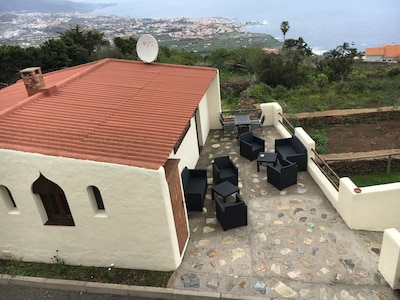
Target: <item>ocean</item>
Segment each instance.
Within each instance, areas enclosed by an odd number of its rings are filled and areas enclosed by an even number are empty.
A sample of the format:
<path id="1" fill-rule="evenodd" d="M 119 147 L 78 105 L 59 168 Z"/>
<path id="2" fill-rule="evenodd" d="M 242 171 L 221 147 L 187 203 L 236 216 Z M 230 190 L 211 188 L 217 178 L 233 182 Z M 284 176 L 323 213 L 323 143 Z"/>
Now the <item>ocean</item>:
<path id="1" fill-rule="evenodd" d="M 346 42 L 361 51 L 365 51 L 365 47 L 374 47 L 393 43 L 400 44 L 400 0 L 338 0 L 334 1 L 328 0 L 308 0 L 302 1 L 294 0 L 278 1 L 266 0 L 262 1 L 256 0 L 249 0 L 245 1 L 237 0 L 224 1 L 206 0 L 195 2 L 184 0 L 173 0 L 169 1 L 159 0 L 138 1 L 122 0 L 109 1 L 105 0 L 86 0 L 94 2 L 114 2 L 118 4 L 104 9 L 95 11 L 95 13 L 110 14 L 135 18 L 216 17 L 223 17 L 248 22 L 256 22 L 257 25 L 245 26 L 243 29 L 249 32 L 270 34 L 281 41 L 283 37 L 280 27 L 281 21 L 288 21 L 290 26 L 285 38 L 297 39 L 301 37 L 314 50 L 332 50 Z"/>

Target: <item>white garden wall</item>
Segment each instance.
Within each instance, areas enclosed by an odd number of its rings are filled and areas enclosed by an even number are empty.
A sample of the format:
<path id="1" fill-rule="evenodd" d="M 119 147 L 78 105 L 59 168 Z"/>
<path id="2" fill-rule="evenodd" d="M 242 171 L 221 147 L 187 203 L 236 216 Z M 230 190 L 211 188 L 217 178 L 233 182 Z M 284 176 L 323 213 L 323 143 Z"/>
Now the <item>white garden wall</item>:
<path id="1" fill-rule="evenodd" d="M 400 232 L 393 228 L 389 228 L 384 231 L 383 241 L 381 249 L 379 262 L 378 269 L 388 283 L 392 289 L 400 289 Z"/>

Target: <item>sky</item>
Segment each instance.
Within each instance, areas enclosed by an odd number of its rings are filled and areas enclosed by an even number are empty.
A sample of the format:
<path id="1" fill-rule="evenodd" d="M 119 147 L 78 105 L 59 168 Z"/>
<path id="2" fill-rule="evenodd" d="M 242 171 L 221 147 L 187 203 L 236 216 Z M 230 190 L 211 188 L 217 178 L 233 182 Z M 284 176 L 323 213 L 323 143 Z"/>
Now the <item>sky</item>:
<path id="1" fill-rule="evenodd" d="M 121 0 L 79 0 L 83 2 L 92 2 L 115 3 L 119 5 L 109 8 L 121 15 L 124 14 L 134 17 L 209 17 L 218 16 L 230 18 L 247 19 L 256 16 L 274 17 L 297 16 L 302 14 L 305 16 L 318 13 L 327 14 L 340 12 L 347 16 L 353 16 L 357 17 L 360 14 L 373 16 L 374 12 L 387 10 L 397 11 L 397 14 L 400 18 L 400 1 L 396 0 L 321 0 L 287 0 L 283 1 L 269 0 L 204 0 L 195 2 L 187 0 L 151 0 L 143 1 Z"/>
<path id="2" fill-rule="evenodd" d="M 317 46 L 319 40 L 325 47 L 341 45 L 344 41 L 358 45 L 377 46 L 394 42 L 400 45 L 400 0 L 287 0 L 283 1 L 269 0 L 204 0 L 200 1 L 180 0 L 152 0 L 142 1 L 120 0 L 79 0 L 85 2 L 117 3 L 117 5 L 96 12 L 136 18 L 211 17 L 222 17 L 244 21 L 266 21 L 268 26 L 261 27 L 258 31 L 281 37 L 280 25 L 281 21 L 288 21 L 290 26 L 287 37 L 296 39 L 300 36 L 313 47 Z"/>

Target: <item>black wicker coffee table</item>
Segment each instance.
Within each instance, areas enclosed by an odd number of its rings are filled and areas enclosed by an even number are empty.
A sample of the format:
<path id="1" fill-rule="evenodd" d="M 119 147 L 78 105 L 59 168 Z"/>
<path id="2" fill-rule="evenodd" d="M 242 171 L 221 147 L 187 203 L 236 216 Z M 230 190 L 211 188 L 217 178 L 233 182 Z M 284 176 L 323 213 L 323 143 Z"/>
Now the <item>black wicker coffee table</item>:
<path id="1" fill-rule="evenodd" d="M 215 200 L 215 193 L 216 193 L 223 198 L 223 201 L 226 202 L 226 198 L 235 193 L 240 193 L 240 192 L 239 188 L 235 185 L 228 181 L 223 181 L 223 182 L 216 185 L 212 187 L 212 199 Z"/>
<path id="2" fill-rule="evenodd" d="M 274 166 L 276 166 L 277 158 L 277 153 L 271 152 L 260 152 L 257 159 L 257 172 L 259 172 L 259 168 L 262 163 L 273 163 Z"/>

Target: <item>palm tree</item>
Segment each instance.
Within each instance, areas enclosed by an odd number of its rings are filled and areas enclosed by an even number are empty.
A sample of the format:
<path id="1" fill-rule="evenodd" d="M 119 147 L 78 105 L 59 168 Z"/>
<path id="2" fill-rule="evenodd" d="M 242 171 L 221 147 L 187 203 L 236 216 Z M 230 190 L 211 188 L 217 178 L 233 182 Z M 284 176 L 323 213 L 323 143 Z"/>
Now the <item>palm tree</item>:
<path id="1" fill-rule="evenodd" d="M 280 26 L 280 28 L 283 34 L 283 38 L 285 42 L 285 38 L 287 31 L 288 33 L 289 27 L 290 29 L 289 23 L 288 21 L 283 21 Z"/>
<path id="2" fill-rule="evenodd" d="M 101 46 L 105 45 L 108 42 L 104 38 L 104 34 L 96 30 L 87 30 L 78 25 L 74 27 L 69 27 L 71 28 L 63 33 L 60 33 L 61 40 L 65 41 L 71 39 L 73 43 L 79 45 L 84 48 L 87 52 L 89 57 L 91 56 L 94 51 L 99 50 Z"/>

